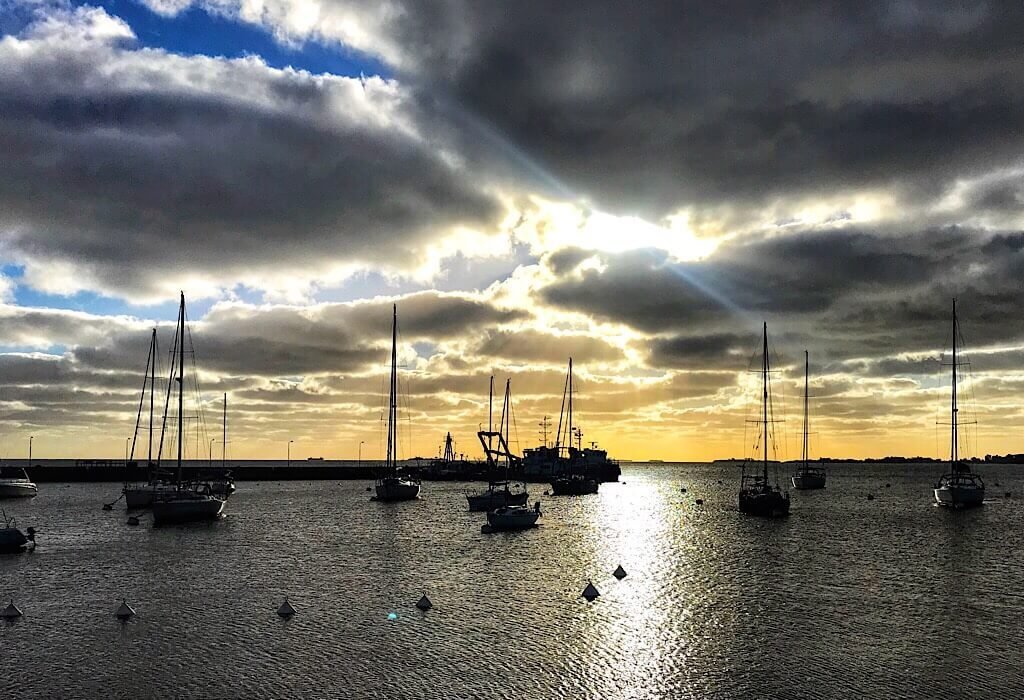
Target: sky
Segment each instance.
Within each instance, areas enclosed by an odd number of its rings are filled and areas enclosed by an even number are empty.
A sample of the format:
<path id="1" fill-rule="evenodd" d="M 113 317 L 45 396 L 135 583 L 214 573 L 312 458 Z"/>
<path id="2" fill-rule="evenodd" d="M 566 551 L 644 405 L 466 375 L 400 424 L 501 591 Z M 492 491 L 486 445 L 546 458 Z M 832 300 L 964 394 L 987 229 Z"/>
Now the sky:
<path id="1" fill-rule="evenodd" d="M 1023 452 L 1024 246 L 1024 7 L 1012 2 L 641 2 L 487 3 L 453 0 L 111 0 L 92 4 L 47 0 L 0 1 L 0 457 L 24 458 L 32 435 L 36 457 L 118 457 L 134 428 L 151 329 L 157 326 L 162 353 L 170 347 L 180 289 L 186 296 L 206 428 L 218 437 L 222 394 L 228 394 L 229 458 L 283 459 L 290 440 L 292 457 L 380 458 L 392 304 L 398 305 L 403 414 L 401 456 L 434 456 L 449 430 L 460 452 L 480 457 L 475 431 L 486 421 L 488 380 L 512 382 L 515 449 L 536 446 L 543 416 L 558 416 L 567 360 L 574 358 L 582 436 L 622 459 L 704 460 L 750 454 L 758 377 L 748 371 L 767 321 L 780 429 L 779 458 L 799 457 L 804 350 L 809 353 L 813 457 L 948 456 L 950 314 L 956 297 L 969 364 L 963 397 L 967 454 Z M 211 447 L 197 438 L 189 456 L 205 456 Z"/>

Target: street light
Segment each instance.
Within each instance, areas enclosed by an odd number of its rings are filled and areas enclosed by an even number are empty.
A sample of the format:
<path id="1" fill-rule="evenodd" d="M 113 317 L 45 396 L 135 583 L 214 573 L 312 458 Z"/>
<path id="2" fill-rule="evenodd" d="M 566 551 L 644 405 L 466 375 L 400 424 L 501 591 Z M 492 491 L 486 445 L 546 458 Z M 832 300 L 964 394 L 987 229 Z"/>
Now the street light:
<path id="1" fill-rule="evenodd" d="M 32 448 L 33 444 L 34 436 L 30 436 L 29 441 L 28 461 L 28 465 L 31 469 L 32 463 Z"/>
<path id="2" fill-rule="evenodd" d="M 287 467 L 290 468 L 290 445 L 295 441 L 293 440 L 289 440 L 287 446 Z"/>
<path id="3" fill-rule="evenodd" d="M 129 453 L 129 444 L 131 440 L 130 436 L 125 438 L 125 459 L 124 461 L 126 469 L 128 467 Z"/>
<path id="4" fill-rule="evenodd" d="M 216 441 L 216 438 L 211 438 L 209 446 L 209 460 L 208 465 L 211 470 L 212 468 L 212 454 L 213 446 Z"/>
<path id="5" fill-rule="evenodd" d="M 365 441 L 360 441 L 358 447 L 358 449 L 357 468 L 361 468 L 361 448 Z"/>

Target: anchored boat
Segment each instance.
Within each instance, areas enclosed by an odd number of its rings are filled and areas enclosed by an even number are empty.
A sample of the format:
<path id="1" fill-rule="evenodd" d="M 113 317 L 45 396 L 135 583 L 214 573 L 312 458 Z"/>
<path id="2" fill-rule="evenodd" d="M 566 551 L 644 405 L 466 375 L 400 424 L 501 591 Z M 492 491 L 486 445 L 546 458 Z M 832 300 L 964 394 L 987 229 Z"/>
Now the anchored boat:
<path id="1" fill-rule="evenodd" d="M 0 515 L 2 515 L 3 526 L 0 530 L 0 553 L 18 553 L 26 550 L 35 548 L 35 536 L 36 532 L 34 528 L 29 527 L 24 534 L 17 526 L 16 520 L 12 517 L 8 518 L 4 512 L 0 511 Z"/>
<path id="2" fill-rule="evenodd" d="M 803 431 L 802 442 L 802 453 L 800 466 L 791 479 L 793 487 L 798 490 L 825 489 L 826 481 L 826 472 L 824 468 L 810 465 L 808 461 L 809 455 L 808 443 L 809 427 L 808 392 L 809 360 L 808 353 L 805 349 L 805 373 Z"/>
<path id="3" fill-rule="evenodd" d="M 174 490 L 161 492 L 153 496 L 152 507 L 154 525 L 174 524 L 217 519 L 224 510 L 225 498 L 212 493 L 209 484 L 197 481 L 185 482 L 182 477 L 182 466 L 184 435 L 184 389 L 185 385 L 184 348 L 186 335 L 185 320 L 185 300 L 182 292 L 180 300 L 176 345 L 177 355 L 177 373 L 175 378 L 177 386 L 177 472 Z"/>
<path id="4" fill-rule="evenodd" d="M 765 517 L 779 517 L 788 515 L 790 508 L 789 494 L 782 491 L 778 483 L 778 467 L 774 469 L 774 482 L 769 478 L 768 461 L 769 442 L 774 443 L 774 432 L 768 427 L 776 423 L 772 414 L 770 370 L 766 322 L 763 328 L 763 351 L 761 372 L 762 378 L 762 416 L 758 423 L 760 431 L 759 439 L 763 447 L 763 459 L 760 468 L 750 460 L 744 462 L 741 478 L 741 488 L 738 495 L 739 510 L 747 514 Z"/>
<path id="5" fill-rule="evenodd" d="M 985 493 L 985 485 L 980 475 L 972 471 L 970 464 L 960 459 L 958 427 L 966 423 L 959 420 L 959 412 L 957 391 L 958 377 L 958 368 L 969 364 L 958 359 L 958 341 L 960 334 L 955 298 L 952 303 L 952 355 L 951 370 L 952 376 L 950 438 L 950 460 L 949 471 L 940 478 L 933 491 L 936 502 L 941 506 L 955 508 L 963 508 L 979 506 L 983 504 Z"/>
<path id="6" fill-rule="evenodd" d="M 494 380 L 493 375 L 490 379 L 489 406 L 489 425 L 487 431 L 479 431 L 478 436 L 486 456 L 489 483 L 487 490 L 478 494 L 466 494 L 470 512 L 490 511 L 508 506 L 524 506 L 528 501 L 529 495 L 524 482 L 517 482 L 510 479 L 510 472 L 519 472 L 520 458 L 510 452 L 508 444 L 508 430 L 511 413 L 510 380 L 506 383 L 505 393 L 499 431 L 493 431 L 493 390 Z M 498 465 L 504 458 L 504 467 Z M 493 447 L 496 439 L 499 447 Z"/>
<path id="7" fill-rule="evenodd" d="M 582 432 L 578 426 L 573 427 L 573 402 L 574 388 L 573 361 L 570 356 L 568 367 L 554 449 L 556 463 L 550 483 L 552 495 L 578 495 L 597 494 L 599 483 L 585 461 L 582 446 Z M 572 444 L 574 437 L 578 443 L 575 448 Z M 564 424 L 565 432 L 561 431 Z M 565 456 L 561 455 L 564 448 Z"/>
<path id="8" fill-rule="evenodd" d="M 397 466 L 398 437 L 397 394 L 398 390 L 397 371 L 397 306 L 393 305 L 393 316 L 389 400 L 387 450 L 384 468 L 375 483 L 375 500 L 386 502 L 408 501 L 418 498 L 420 491 L 420 480 L 402 470 Z"/>
<path id="9" fill-rule="evenodd" d="M 25 469 L 21 467 L 7 466 L 0 465 L 0 498 L 10 498 L 33 497 L 37 495 L 38 489 L 35 483 L 31 481 Z"/>

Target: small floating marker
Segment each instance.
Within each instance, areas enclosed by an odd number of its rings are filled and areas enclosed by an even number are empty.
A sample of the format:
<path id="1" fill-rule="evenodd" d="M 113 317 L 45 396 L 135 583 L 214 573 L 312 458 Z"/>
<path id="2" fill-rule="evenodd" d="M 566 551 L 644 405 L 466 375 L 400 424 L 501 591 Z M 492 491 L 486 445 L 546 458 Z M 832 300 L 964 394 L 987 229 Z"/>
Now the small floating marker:
<path id="1" fill-rule="evenodd" d="M 718 480 L 717 483 L 719 485 L 723 484 L 723 481 L 722 480 Z"/>
<path id="2" fill-rule="evenodd" d="M 388 621 L 393 621 L 398 619 L 398 615 L 394 612 L 390 612 L 387 617 Z"/>
<path id="3" fill-rule="evenodd" d="M 867 496 L 867 500 L 872 501 L 870 500 L 874 500 L 874 495 L 872 494 L 868 494 Z"/>
<path id="4" fill-rule="evenodd" d="M 112 509 L 112 505 L 108 503 L 103 505 L 102 510 L 105 511 L 111 511 Z"/>
<path id="5" fill-rule="evenodd" d="M 1011 496 L 1011 492 L 1010 491 L 1006 491 L 1005 493 L 1005 497 L 1008 498 L 1012 497 Z"/>
<path id="6" fill-rule="evenodd" d="M 699 506 L 701 506 L 704 504 L 704 500 L 699 498 L 697 499 L 695 499 L 695 504 Z"/>
<path id="7" fill-rule="evenodd" d="M 135 516 L 131 516 L 127 519 L 126 524 L 132 526 L 139 526 L 140 522 L 139 518 Z"/>
<path id="8" fill-rule="evenodd" d="M 416 604 L 417 608 L 422 611 L 428 611 L 433 607 L 431 602 L 428 597 L 424 594 L 419 600 Z"/>
<path id="9" fill-rule="evenodd" d="M 682 487 L 680 490 L 680 492 L 684 494 L 687 493 L 687 489 L 686 487 Z"/>
<path id="10" fill-rule="evenodd" d="M 122 621 L 127 620 L 134 616 L 137 612 L 123 600 L 122 602 L 115 612 L 115 616 Z"/>
<path id="11" fill-rule="evenodd" d="M 613 573 L 613 576 L 617 579 L 621 580 L 627 576 L 627 572 L 624 569 L 620 563 L 617 567 Z"/>
<path id="12" fill-rule="evenodd" d="M 15 619 L 23 616 L 22 611 L 11 600 L 8 606 L 0 614 L 5 619 Z"/>
<path id="13" fill-rule="evenodd" d="M 276 612 L 281 617 L 286 619 L 291 617 L 297 612 L 290 603 L 286 597 L 283 602 Z"/>
<path id="14" fill-rule="evenodd" d="M 367 492 L 371 492 L 371 487 L 367 486 L 365 490 Z"/>
<path id="15" fill-rule="evenodd" d="M 592 582 L 588 581 L 586 588 L 582 591 L 582 597 L 585 598 L 588 602 L 592 602 L 601 595 Z"/>
<path id="16" fill-rule="evenodd" d="M 886 483 L 885 486 L 885 488 L 891 488 L 891 483 Z"/>

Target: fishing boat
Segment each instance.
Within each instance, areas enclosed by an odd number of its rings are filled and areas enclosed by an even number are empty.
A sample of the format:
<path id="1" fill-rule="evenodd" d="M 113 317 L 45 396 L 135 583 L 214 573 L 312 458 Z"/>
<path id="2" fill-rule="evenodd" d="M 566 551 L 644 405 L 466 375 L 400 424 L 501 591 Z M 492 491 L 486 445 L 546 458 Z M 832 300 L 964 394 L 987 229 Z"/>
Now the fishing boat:
<path id="1" fill-rule="evenodd" d="M 805 372 L 803 428 L 802 443 L 802 453 L 800 465 L 796 472 L 792 475 L 791 480 L 794 489 L 804 490 L 824 489 L 826 484 L 826 472 L 824 468 L 810 465 L 808 460 L 809 456 L 809 412 L 808 400 L 809 354 L 805 349 Z"/>
<path id="2" fill-rule="evenodd" d="M 959 419 L 959 412 L 957 391 L 958 383 L 958 368 L 970 364 L 958 358 L 958 341 L 960 333 L 955 298 L 952 303 L 952 354 L 951 371 L 952 375 L 950 437 L 950 454 L 949 471 L 941 476 L 933 491 L 936 502 L 941 506 L 953 508 L 964 508 L 980 506 L 984 503 L 985 485 L 980 475 L 972 471 L 970 464 L 961 459 L 959 447 L 959 427 L 967 423 Z"/>
<path id="3" fill-rule="evenodd" d="M 198 481 L 184 482 L 182 472 L 184 433 L 184 397 L 185 383 L 184 346 L 186 337 L 185 318 L 185 296 L 181 292 L 176 345 L 177 355 L 177 374 L 175 378 L 177 386 L 177 454 L 176 463 L 177 471 L 174 490 L 161 492 L 155 495 L 152 504 L 154 526 L 218 519 L 221 515 L 225 505 L 225 497 L 213 494 L 208 483 Z"/>
<path id="4" fill-rule="evenodd" d="M 35 536 L 36 532 L 34 528 L 30 527 L 23 533 L 17 526 L 16 520 L 12 517 L 8 518 L 4 512 L 0 511 L 2 518 L 3 526 L 0 530 L 0 553 L 18 553 L 26 550 L 35 548 Z"/>
<path id="5" fill-rule="evenodd" d="M 385 464 L 375 483 L 375 500 L 385 502 L 394 502 L 414 500 L 420 496 L 420 480 L 399 468 L 397 455 L 398 451 L 398 426 L 397 403 L 398 384 L 397 371 L 397 305 L 393 305 L 393 312 L 391 360 L 389 395 L 389 407 L 387 427 L 387 448 Z"/>
<path id="6" fill-rule="evenodd" d="M 523 506 L 528 502 L 529 496 L 525 483 L 509 480 L 510 466 L 518 464 L 519 458 L 512 454 L 508 448 L 508 428 L 511 414 L 510 379 L 506 382 L 505 394 L 499 431 L 493 431 L 493 388 L 494 380 L 493 375 L 490 379 L 489 404 L 489 420 L 488 431 L 479 431 L 478 435 L 485 453 L 488 469 L 488 488 L 482 493 L 466 495 L 470 511 L 475 512 L 490 511 L 508 506 Z M 497 439 L 499 447 L 495 450 L 494 443 Z M 504 458 L 504 467 L 498 463 Z"/>
<path id="7" fill-rule="evenodd" d="M 774 443 L 774 435 L 769 426 L 775 423 L 772 413 L 769 351 L 768 353 L 767 326 L 765 322 L 763 329 L 762 384 L 761 418 L 757 421 L 760 430 L 759 439 L 763 448 L 763 458 L 760 467 L 752 460 L 744 460 L 741 478 L 741 488 L 738 495 L 739 509 L 742 513 L 764 517 L 779 517 L 788 515 L 790 508 L 789 494 L 782 491 L 778 483 L 778 467 L 774 468 L 774 483 L 769 477 L 769 442 Z"/>
<path id="8" fill-rule="evenodd" d="M 582 447 L 582 432 L 578 426 L 573 426 L 574 413 L 573 408 L 574 388 L 573 361 L 570 356 L 569 361 L 554 448 L 554 454 L 557 459 L 550 485 L 552 495 L 580 495 L 597 494 L 599 487 L 599 482 L 588 468 Z M 572 443 L 575 437 L 578 444 L 574 447 Z"/>
<path id="9" fill-rule="evenodd" d="M 12 498 L 33 497 L 37 495 L 38 489 L 35 483 L 31 481 L 25 469 L 21 467 L 8 466 L 0 465 L 0 497 L 5 499 Z"/>

